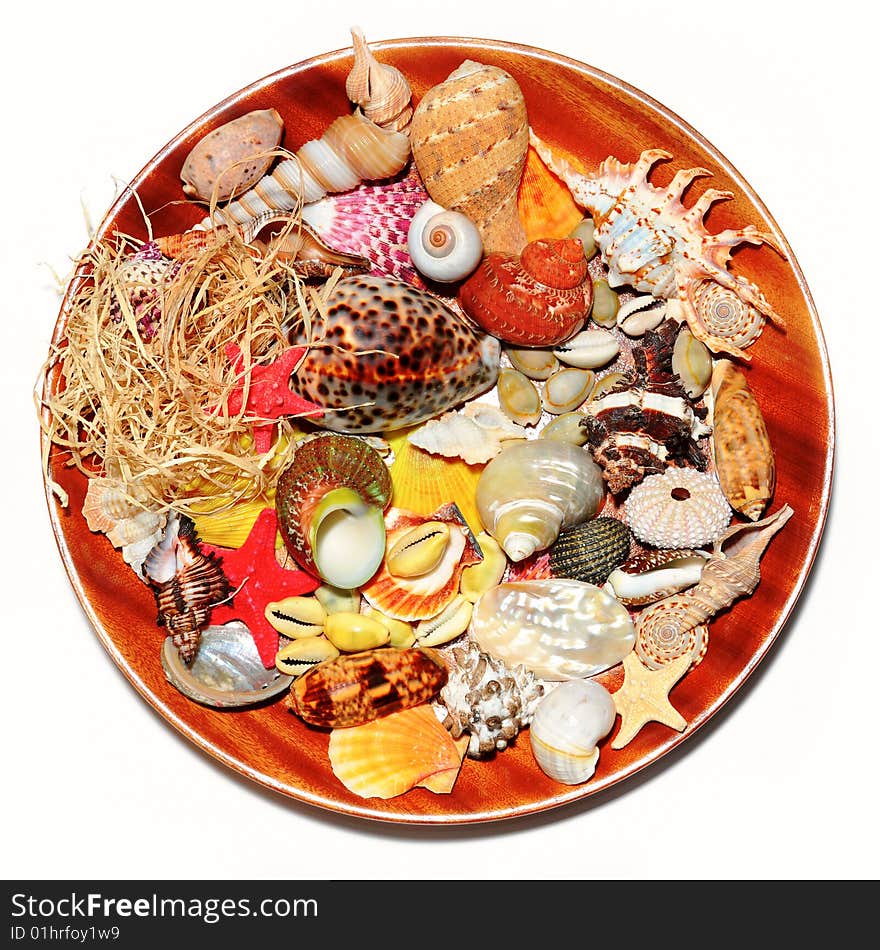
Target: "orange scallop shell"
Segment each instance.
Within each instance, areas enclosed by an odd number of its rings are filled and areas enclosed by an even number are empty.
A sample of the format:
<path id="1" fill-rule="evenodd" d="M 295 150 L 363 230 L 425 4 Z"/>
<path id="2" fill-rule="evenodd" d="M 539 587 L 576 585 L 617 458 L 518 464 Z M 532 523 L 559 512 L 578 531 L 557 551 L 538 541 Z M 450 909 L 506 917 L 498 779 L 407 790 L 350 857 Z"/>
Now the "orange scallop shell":
<path id="1" fill-rule="evenodd" d="M 592 286 L 582 244 L 578 239 L 542 239 L 528 243 L 520 256 L 487 254 L 475 272 L 461 287 L 459 301 L 465 312 L 486 332 L 506 342 L 521 346 L 552 346 L 567 340 L 580 330 L 587 318 L 592 304 Z"/>

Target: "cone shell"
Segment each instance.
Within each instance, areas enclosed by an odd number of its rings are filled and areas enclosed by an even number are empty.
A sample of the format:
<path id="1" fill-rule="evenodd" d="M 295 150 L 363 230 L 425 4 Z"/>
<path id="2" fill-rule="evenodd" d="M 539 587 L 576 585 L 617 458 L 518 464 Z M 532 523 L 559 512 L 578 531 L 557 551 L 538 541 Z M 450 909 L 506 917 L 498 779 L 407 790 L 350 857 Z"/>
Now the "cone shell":
<path id="1" fill-rule="evenodd" d="M 447 681 L 447 668 L 440 656 L 431 650 L 381 648 L 352 654 L 345 654 L 310 669 L 295 681 L 290 692 L 290 708 L 308 724 L 328 728 L 342 728 L 360 725 L 386 715 L 430 701 Z"/>
<path id="2" fill-rule="evenodd" d="M 586 321 L 592 304 L 592 285 L 582 244 L 576 239 L 542 239 L 527 244 L 520 256 L 492 253 L 486 254 L 476 271 L 461 287 L 459 300 L 463 310 L 484 330 L 505 342 L 524 347 L 546 347 L 562 343 L 578 332 Z"/>
<path id="3" fill-rule="evenodd" d="M 600 517 L 576 526 L 561 533 L 558 539 L 550 549 L 550 567 L 555 577 L 566 577 L 600 586 L 605 582 L 612 571 L 628 559 L 633 536 L 628 527 L 616 518 Z"/>
<path id="4" fill-rule="evenodd" d="M 322 574 L 316 561 L 314 546 L 320 518 L 320 507 L 330 493 L 340 489 L 350 490 L 362 506 L 378 512 L 381 531 L 381 513 L 391 498 L 391 478 L 381 456 L 363 440 L 337 434 L 323 434 L 299 443 L 290 465 L 281 473 L 276 488 L 276 505 L 280 531 L 290 553 L 302 568 L 317 576 L 324 576 L 328 565 L 324 565 Z M 372 552 L 350 551 L 351 559 L 369 557 Z M 359 582 L 338 586 L 358 586 Z M 332 584 L 334 579 L 325 577 Z"/>
<path id="5" fill-rule="evenodd" d="M 453 601 L 458 593 L 461 574 L 465 567 L 477 563 L 481 556 L 469 529 L 455 506 L 450 504 L 426 517 L 393 507 L 386 516 L 386 558 L 376 575 L 361 590 L 363 597 L 371 606 L 392 618 L 407 621 L 414 621 L 435 617 Z M 450 537 L 442 558 L 436 567 L 426 573 L 411 577 L 394 576 L 387 568 L 388 555 L 405 536 L 415 528 L 432 522 L 442 522 L 448 526 Z"/>
<path id="6" fill-rule="evenodd" d="M 430 706 L 418 706 L 354 728 L 334 730 L 330 737 L 328 752 L 333 772 L 349 790 L 360 797 L 388 799 L 401 794 L 418 785 L 435 786 L 440 779 L 445 791 L 449 792 L 461 766 L 462 758 L 459 747 L 439 721 Z"/>
<path id="7" fill-rule="evenodd" d="M 775 459 L 764 419 L 744 374 L 729 361 L 723 360 L 716 363 L 712 376 L 713 410 L 713 441 L 716 472 L 724 494 L 733 509 L 752 521 L 758 520 L 773 496 L 776 478 Z"/>
<path id="8" fill-rule="evenodd" d="M 433 200 L 445 208 L 463 212 L 476 224 L 487 252 L 518 253 L 525 243 L 525 234 L 518 215 L 517 199 L 528 150 L 528 122 L 524 97 L 516 81 L 501 68 L 466 61 L 443 82 L 429 90 L 416 107 L 410 131 L 413 158 L 427 190 Z"/>

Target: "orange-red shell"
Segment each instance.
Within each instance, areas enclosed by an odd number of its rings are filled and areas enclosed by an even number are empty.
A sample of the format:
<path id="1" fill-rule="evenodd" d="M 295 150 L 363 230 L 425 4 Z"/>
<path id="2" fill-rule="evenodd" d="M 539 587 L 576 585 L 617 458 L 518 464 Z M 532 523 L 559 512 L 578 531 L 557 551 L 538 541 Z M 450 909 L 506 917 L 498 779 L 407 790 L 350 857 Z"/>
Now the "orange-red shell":
<path id="1" fill-rule="evenodd" d="M 506 342 L 522 346 L 552 346 L 567 340 L 580 330 L 587 318 L 592 304 L 592 286 L 581 242 L 573 239 L 542 239 L 528 243 L 520 256 L 487 254 L 475 272 L 460 288 L 460 303 L 466 313 L 485 331 Z"/>

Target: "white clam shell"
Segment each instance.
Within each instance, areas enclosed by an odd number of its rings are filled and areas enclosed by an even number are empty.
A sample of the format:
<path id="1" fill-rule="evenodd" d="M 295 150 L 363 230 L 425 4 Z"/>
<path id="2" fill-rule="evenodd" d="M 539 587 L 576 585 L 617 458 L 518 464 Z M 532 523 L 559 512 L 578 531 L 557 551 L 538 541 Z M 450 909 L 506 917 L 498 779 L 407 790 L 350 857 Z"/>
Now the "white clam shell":
<path id="1" fill-rule="evenodd" d="M 425 277 L 444 283 L 462 280 L 471 274 L 481 260 L 483 249 L 481 237 L 474 223 L 465 215 L 460 212 L 447 210 L 435 202 L 428 200 L 415 213 L 410 224 L 407 241 L 408 251 L 415 267 Z"/>
<path id="2" fill-rule="evenodd" d="M 635 632 L 628 612 L 618 601 L 596 586 L 571 579 L 553 579 L 502 583 L 483 594 L 475 604 L 469 631 L 482 651 L 501 660 L 509 666 L 522 664 L 538 676 L 555 681 L 591 676 L 619 663 L 634 648 Z"/>
<path id="3" fill-rule="evenodd" d="M 534 757 L 545 774 L 562 783 L 572 785 L 581 784 L 593 776 L 599 756 L 597 743 L 611 731 L 615 718 L 615 707 L 610 693 L 600 684 L 591 680 L 571 680 L 556 687 L 540 701 L 535 711 L 530 728 L 530 742 Z"/>
<path id="4" fill-rule="evenodd" d="M 580 332 L 566 342 L 554 348 L 553 352 L 559 360 L 569 365 L 583 369 L 594 369 L 605 366 L 615 358 L 620 351 L 619 342 L 610 331 L 603 329 L 588 329 Z"/>

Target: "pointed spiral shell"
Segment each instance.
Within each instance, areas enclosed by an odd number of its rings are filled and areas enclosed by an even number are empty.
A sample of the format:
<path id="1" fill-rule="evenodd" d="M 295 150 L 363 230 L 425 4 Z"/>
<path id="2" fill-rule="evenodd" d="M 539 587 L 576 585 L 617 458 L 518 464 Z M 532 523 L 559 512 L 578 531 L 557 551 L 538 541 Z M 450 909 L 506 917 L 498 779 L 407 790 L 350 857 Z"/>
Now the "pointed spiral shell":
<path id="1" fill-rule="evenodd" d="M 756 340 L 764 326 L 765 318 L 759 311 L 740 298 L 736 293 L 711 280 L 700 281 L 689 295 L 694 314 L 688 319 L 693 333 L 713 350 L 744 349 Z"/>
<path id="2" fill-rule="evenodd" d="M 429 200 L 422 205 L 413 217 L 409 228 L 407 248 L 414 265 L 423 276 L 435 281 L 450 282 L 465 278 L 476 268 L 482 256 L 482 241 L 476 227 L 467 216 L 459 212 L 446 210 L 434 202 Z"/>
<path id="3" fill-rule="evenodd" d="M 709 630 L 705 622 L 708 618 L 699 604 L 686 595 L 668 597 L 643 611 L 637 617 L 635 623 L 636 637 L 635 650 L 641 661 L 650 669 L 656 670 L 684 655 L 691 655 L 692 667 L 700 663 L 708 647 Z"/>
<path id="4" fill-rule="evenodd" d="M 346 93 L 351 101 L 360 107 L 365 117 L 380 127 L 394 131 L 407 132 L 414 112 L 411 103 L 412 93 L 408 82 L 401 72 L 393 66 L 379 62 L 368 47 L 363 31 L 358 27 L 352 27 L 351 32 L 354 50 L 354 63 L 346 81 Z"/>

